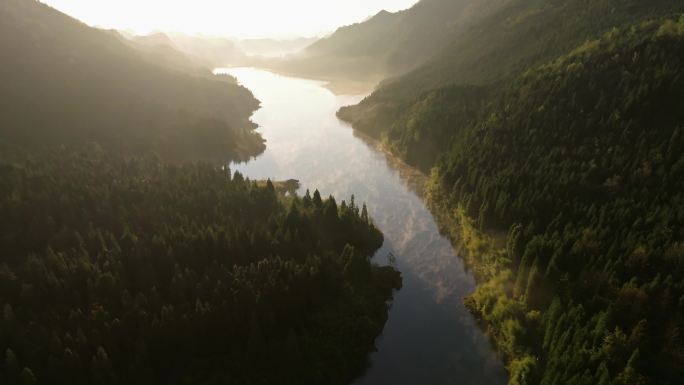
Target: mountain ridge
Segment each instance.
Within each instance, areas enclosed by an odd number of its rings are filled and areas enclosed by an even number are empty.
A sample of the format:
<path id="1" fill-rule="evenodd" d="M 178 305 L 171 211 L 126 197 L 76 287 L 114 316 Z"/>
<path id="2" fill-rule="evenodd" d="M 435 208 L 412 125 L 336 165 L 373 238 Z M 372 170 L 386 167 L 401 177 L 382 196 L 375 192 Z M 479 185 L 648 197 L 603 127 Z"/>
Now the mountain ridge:
<path id="1" fill-rule="evenodd" d="M 406 10 L 395 12 L 381 11 L 365 21 L 341 27 L 330 35 L 312 44 L 299 54 L 290 56 L 284 59 L 267 62 L 262 65 L 281 72 L 290 73 L 302 76 L 354 81 L 378 82 L 386 78 L 402 74 L 418 66 L 448 43 L 452 25 L 451 20 L 459 17 L 468 4 L 475 0 L 425 0 Z"/>

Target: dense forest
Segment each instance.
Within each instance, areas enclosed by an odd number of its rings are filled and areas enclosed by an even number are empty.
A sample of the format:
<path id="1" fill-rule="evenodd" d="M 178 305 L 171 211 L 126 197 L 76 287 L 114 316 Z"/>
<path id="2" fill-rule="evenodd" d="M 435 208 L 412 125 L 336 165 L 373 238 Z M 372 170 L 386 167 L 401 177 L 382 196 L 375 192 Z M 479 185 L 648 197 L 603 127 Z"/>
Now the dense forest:
<path id="1" fill-rule="evenodd" d="M 684 376 L 684 183 L 684 71 L 684 5 L 677 1 L 575 1 L 561 2 L 513 1 L 492 14 L 507 22 L 472 27 L 481 34 L 469 49 L 442 53 L 421 69 L 385 85 L 358 106 L 342 109 L 339 114 L 361 130 L 380 138 L 390 150 L 412 164 L 433 172 L 430 199 L 436 214 L 445 219 L 445 230 L 461 243 L 480 285 L 465 303 L 483 321 L 508 365 L 511 384 L 678 384 Z M 483 43 L 498 36 L 506 38 L 492 45 Z M 452 46 L 465 48 L 458 39 Z"/>
<path id="2" fill-rule="evenodd" d="M 308 192 L 301 197 L 280 192 L 278 182 L 250 180 L 222 165 L 260 153 L 265 145 L 248 118 L 260 103 L 232 77 L 213 75 L 207 67 L 237 53 L 234 43 L 158 35 L 129 39 L 116 32 L 93 29 L 34 0 L 3 0 L 0 4 L 0 116 L 0 384 L 344 384 L 362 372 L 387 319 L 389 302 L 403 281 L 394 267 L 373 265 L 371 258 L 383 242 L 364 205 Z M 444 231 L 459 246 L 479 285 L 464 303 L 486 330 L 507 366 L 511 385 L 677 385 L 684 376 L 684 2 L 679 0 L 423 0 L 410 9 L 395 13 L 381 12 L 363 23 L 344 27 L 289 60 L 256 62 L 313 76 L 375 80 L 392 75 L 358 105 L 342 108 L 337 115 L 376 139 L 408 163 L 430 173 L 427 198 Z M 217 46 L 228 56 L 213 57 Z"/>
<path id="3" fill-rule="evenodd" d="M 92 28 L 41 3 L 31 0 L 5 0 L 0 3 L 0 50 L 4 58 L 0 62 L 0 77 L 4 80 L 0 92 L 0 143 L 22 147 L 38 147 L 57 144 L 77 144 L 95 141 L 116 151 L 137 154 L 153 151 L 170 160 L 205 159 L 222 161 L 251 156 L 263 151 L 264 145 L 249 117 L 259 104 L 249 91 L 227 76 L 214 76 L 208 68 L 198 68 L 191 59 L 169 47 L 134 45 L 115 33 Z"/>
<path id="4" fill-rule="evenodd" d="M 371 222 L 366 209 L 351 200 L 337 204 L 334 198 L 322 199 L 318 191 L 300 198 L 279 195 L 270 181 L 257 183 L 208 164 L 166 165 L 153 156 L 125 159 L 92 145 L 84 150 L 57 149 L 40 154 L 4 156 L 0 166 L 0 249 L 3 255 L 0 264 L 0 352 L 0 382 L 4 384 L 273 384 L 342 384 L 364 368 L 366 356 L 384 325 L 392 291 L 401 286 L 401 278 L 393 268 L 373 266 L 369 260 L 384 238 Z"/>
<path id="5" fill-rule="evenodd" d="M 452 22 L 463 26 L 452 29 L 450 42 L 445 49 L 440 50 L 418 68 L 402 76 L 387 80 L 360 104 L 342 110 L 340 116 L 345 120 L 352 122 L 356 128 L 378 137 L 386 130 L 397 124 L 400 131 L 411 121 L 411 112 L 422 107 L 430 107 L 431 99 L 435 93 L 446 92 L 453 86 L 469 87 L 474 86 L 484 87 L 491 86 L 565 54 L 589 40 L 595 39 L 615 27 L 628 27 L 635 23 L 684 12 L 684 3 L 678 0 L 578 0 L 558 1 L 536 0 L 463 0 L 450 2 L 452 7 L 464 10 Z M 468 3 L 465 7 L 460 1 Z"/>
<path id="6" fill-rule="evenodd" d="M 318 191 L 299 197 L 281 192 L 279 182 L 251 181 L 222 166 L 263 152 L 265 145 L 249 118 L 260 103 L 231 76 L 215 76 L 207 67 L 213 59 L 182 52 L 164 35 L 130 39 L 117 32 L 92 28 L 34 0 L 3 0 L 0 4 L 0 77 L 4 81 L 0 94 L 0 374 L 0 383 L 9 385 L 64 384 L 344 384 L 362 372 L 385 323 L 392 293 L 402 285 L 401 275 L 392 267 L 373 266 L 370 259 L 383 242 L 383 236 L 374 226 L 364 205 L 321 197 Z"/>

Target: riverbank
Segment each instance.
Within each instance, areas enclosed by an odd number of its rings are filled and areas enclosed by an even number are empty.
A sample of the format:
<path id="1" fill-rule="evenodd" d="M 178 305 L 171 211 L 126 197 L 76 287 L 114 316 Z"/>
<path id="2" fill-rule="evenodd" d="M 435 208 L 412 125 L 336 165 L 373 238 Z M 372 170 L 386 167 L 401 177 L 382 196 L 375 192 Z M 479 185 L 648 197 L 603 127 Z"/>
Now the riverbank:
<path id="1" fill-rule="evenodd" d="M 438 181 L 434 170 L 426 185 L 424 197 L 441 231 L 451 240 L 459 255 L 476 278 L 477 288 L 473 293 L 463 298 L 465 306 L 477 320 L 485 333 L 489 336 L 505 365 L 510 376 L 509 384 L 519 384 L 521 379 L 528 378 L 534 373 L 539 357 L 532 351 L 537 339 L 533 332 L 541 321 L 541 313 L 537 311 L 527 312 L 525 304 L 517 293 L 520 289 L 516 288 L 515 275 L 512 270 L 508 250 L 511 245 L 510 234 L 499 233 L 486 229 L 478 228 L 476 221 L 467 215 L 461 203 L 450 200 Z"/>
<path id="2" fill-rule="evenodd" d="M 539 313 L 524 314 L 524 303 L 513 299 L 515 280 L 507 250 L 508 234 L 487 229 L 481 230 L 474 219 L 467 215 L 461 203 L 450 200 L 438 181 L 437 174 L 428 175 L 403 161 L 382 141 L 374 138 L 362 131 L 354 130 L 354 135 L 362 139 L 367 145 L 384 154 L 388 162 L 399 171 L 412 190 L 422 197 L 432 214 L 441 233 L 450 240 L 459 257 L 475 278 L 477 285 L 476 290 L 462 298 L 464 305 L 476 319 L 483 332 L 489 337 L 511 376 L 511 382 L 516 377 L 523 375 L 532 358 L 527 352 L 521 339 L 529 322 L 538 322 Z M 515 319 L 521 320 L 516 323 Z"/>
<path id="3" fill-rule="evenodd" d="M 355 381 L 354 385 L 373 385 L 387 383 L 395 385 L 413 385 L 420 383 L 447 385 L 458 379 L 463 385 L 502 385 L 506 383 L 506 373 L 492 346 L 460 299 L 475 289 L 475 280 L 465 269 L 448 239 L 441 234 L 422 197 L 425 176 L 378 151 L 378 144 L 358 135 L 334 115 L 340 106 L 358 103 L 364 95 L 336 96 L 324 87 L 323 82 L 280 76 L 272 72 L 244 68 L 227 70 L 262 101 L 262 108 L 251 117 L 268 143 L 267 152 L 247 163 L 234 163 L 229 166 L 252 180 L 284 181 L 295 176 L 300 182 L 299 196 L 318 188 L 321 195 L 349 198 L 353 194 L 357 205 L 364 201 L 374 223 L 385 235 L 385 242 L 373 259 L 379 263 L 392 262 L 403 274 L 403 287 L 395 295 L 382 336 L 376 341 L 377 351 L 369 356 L 370 366 L 363 376 Z"/>
<path id="4" fill-rule="evenodd" d="M 475 278 L 477 285 L 475 291 L 462 298 L 464 305 L 476 319 L 478 324 L 489 338 L 503 361 L 511 377 L 520 375 L 521 364 L 531 361 L 520 341 L 523 324 L 511 320 L 516 318 L 527 321 L 527 314 L 523 314 L 524 304 L 513 299 L 514 278 L 507 252 L 507 234 L 486 229 L 482 231 L 477 225 L 475 220 L 468 216 L 460 203 L 451 201 L 439 183 L 436 174 L 428 175 L 406 163 L 389 148 L 384 141 L 376 139 L 362 131 L 354 130 L 354 135 L 362 139 L 367 145 L 384 154 L 388 162 L 398 169 L 413 191 L 422 197 L 432 214 L 441 233 L 449 239 L 458 255 Z M 535 322 L 540 314 L 529 314 L 530 321 Z M 507 320 L 501 319 L 501 314 L 516 315 Z"/>

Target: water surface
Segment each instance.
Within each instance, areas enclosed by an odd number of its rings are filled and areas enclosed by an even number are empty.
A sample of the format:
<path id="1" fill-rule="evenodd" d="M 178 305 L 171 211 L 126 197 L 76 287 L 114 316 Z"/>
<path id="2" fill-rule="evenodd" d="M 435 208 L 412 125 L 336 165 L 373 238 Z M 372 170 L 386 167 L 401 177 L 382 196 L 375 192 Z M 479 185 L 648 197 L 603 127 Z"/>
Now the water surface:
<path id="1" fill-rule="evenodd" d="M 336 118 L 335 113 L 339 107 L 360 101 L 364 96 L 335 96 L 320 82 L 286 77 L 255 69 L 235 68 L 217 71 L 232 74 L 263 103 L 252 119 L 259 126 L 259 131 L 266 140 L 267 150 L 253 161 L 230 166 L 253 179 L 300 179 L 301 190 L 317 188 L 325 196 L 332 193 L 339 202 L 355 194 L 357 203 L 366 202 L 375 224 L 385 234 L 385 243 L 375 257 L 378 263 L 387 263 L 390 252 L 396 259 L 396 263 L 404 278 L 404 288 L 396 294 L 384 332 L 377 343 L 378 351 L 370 356 L 371 365 L 366 374 L 354 383 L 362 385 L 445 384 L 501 385 L 506 383 L 505 371 L 490 344 L 461 302 L 463 297 L 474 290 L 475 280 L 466 270 L 448 240 L 440 234 L 436 224 L 414 186 L 421 181 L 420 175 L 377 150 L 373 144 L 356 136 L 350 127 Z"/>

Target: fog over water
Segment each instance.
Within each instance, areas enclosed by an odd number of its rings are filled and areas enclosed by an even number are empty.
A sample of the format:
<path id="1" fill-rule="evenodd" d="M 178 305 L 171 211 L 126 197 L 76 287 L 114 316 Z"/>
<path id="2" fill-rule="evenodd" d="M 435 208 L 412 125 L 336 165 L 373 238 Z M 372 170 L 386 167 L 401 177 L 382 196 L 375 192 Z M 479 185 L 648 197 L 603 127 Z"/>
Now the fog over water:
<path id="1" fill-rule="evenodd" d="M 251 68 L 235 68 L 217 71 L 232 74 L 263 103 L 252 119 L 267 142 L 267 151 L 251 162 L 230 166 L 253 179 L 300 179 L 301 190 L 318 188 L 322 195 L 334 194 L 338 202 L 355 194 L 357 203 L 366 202 L 374 223 L 385 233 L 385 243 L 376 256 L 377 263 L 386 263 L 391 252 L 404 278 L 404 287 L 396 295 L 385 330 L 378 343 L 378 352 L 371 355 L 371 368 L 356 384 L 506 384 L 504 368 L 490 344 L 460 300 L 475 289 L 474 279 L 465 269 L 449 241 L 439 233 L 436 223 L 417 192 L 423 177 L 377 150 L 374 144 L 355 135 L 350 126 L 336 118 L 335 113 L 339 107 L 360 101 L 364 95 L 336 96 L 324 87 L 324 83 L 286 77 Z"/>

